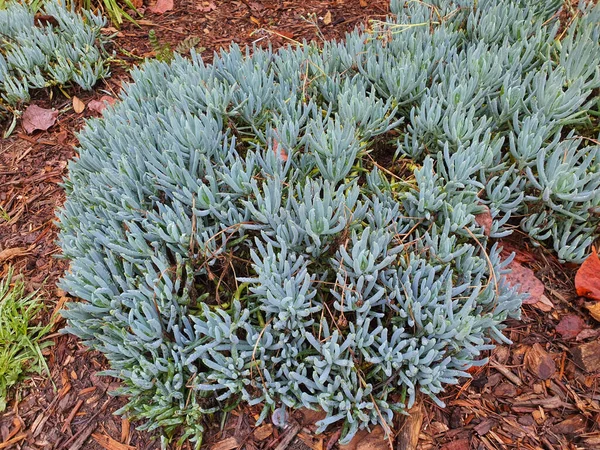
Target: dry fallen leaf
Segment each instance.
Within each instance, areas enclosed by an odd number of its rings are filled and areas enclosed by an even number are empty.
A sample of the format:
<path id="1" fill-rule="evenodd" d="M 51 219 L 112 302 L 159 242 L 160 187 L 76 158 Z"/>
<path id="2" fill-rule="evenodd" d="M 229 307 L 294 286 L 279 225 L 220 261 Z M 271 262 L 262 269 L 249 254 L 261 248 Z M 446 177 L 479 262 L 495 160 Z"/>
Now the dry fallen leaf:
<path id="1" fill-rule="evenodd" d="M 328 11 L 323 18 L 323 22 L 326 26 L 327 25 L 331 24 L 332 20 L 332 15 L 330 11 Z"/>
<path id="2" fill-rule="evenodd" d="M 530 373 L 543 380 L 551 378 L 556 373 L 556 365 L 550 354 L 546 352 L 542 346 L 539 343 L 535 343 L 525 354 L 524 361 L 525 365 Z"/>
<path id="3" fill-rule="evenodd" d="M 74 111 L 78 114 L 82 113 L 85 109 L 85 103 L 77 97 L 75 95 L 72 99 L 72 103 Z"/>
<path id="4" fill-rule="evenodd" d="M 540 300 L 544 293 L 545 288 L 543 283 L 535 277 L 534 272 L 530 269 L 513 260 L 508 267 L 512 270 L 506 277 L 507 282 L 512 286 L 518 284 L 519 286 L 518 290 L 522 293 L 527 293 L 530 295 L 522 302 L 525 304 L 535 304 Z"/>
<path id="5" fill-rule="evenodd" d="M 40 130 L 45 131 L 55 124 L 58 116 L 59 112 L 55 110 L 42 108 L 34 104 L 30 104 L 26 109 L 22 117 L 22 125 L 27 134 L 31 134 L 36 130 Z"/>
<path id="6" fill-rule="evenodd" d="M 600 322 L 600 302 L 595 302 L 593 303 L 587 303 L 586 302 L 585 307 L 589 312 L 590 314 L 596 321 Z"/>
<path id="7" fill-rule="evenodd" d="M 360 0 L 360 6 L 364 8 L 364 7 L 368 6 L 367 0 Z"/>
<path id="8" fill-rule="evenodd" d="M 88 109 L 93 112 L 100 113 L 106 108 L 107 104 L 112 105 L 116 102 L 115 98 L 108 96 L 103 96 L 98 100 L 93 100 L 88 103 Z"/>
<path id="9" fill-rule="evenodd" d="M 575 285 L 578 296 L 586 297 L 600 302 L 600 259 L 598 256 L 597 250 L 593 247 L 590 255 L 579 268 L 575 277 Z"/>
<path id="10" fill-rule="evenodd" d="M 157 0 L 156 4 L 148 9 L 151 12 L 157 14 L 163 14 L 168 11 L 172 10 L 174 6 L 173 0 Z"/>
<path id="11" fill-rule="evenodd" d="M 578 316 L 570 314 L 563 317 L 559 323 L 556 327 L 556 331 L 561 334 L 564 339 L 572 339 L 576 338 L 583 329 L 585 324 L 585 322 Z"/>
<path id="12" fill-rule="evenodd" d="M 550 300 L 549 298 L 544 295 L 539 296 L 539 301 L 533 304 L 534 307 L 542 311 L 547 312 L 551 311 L 554 309 L 554 305 Z"/>

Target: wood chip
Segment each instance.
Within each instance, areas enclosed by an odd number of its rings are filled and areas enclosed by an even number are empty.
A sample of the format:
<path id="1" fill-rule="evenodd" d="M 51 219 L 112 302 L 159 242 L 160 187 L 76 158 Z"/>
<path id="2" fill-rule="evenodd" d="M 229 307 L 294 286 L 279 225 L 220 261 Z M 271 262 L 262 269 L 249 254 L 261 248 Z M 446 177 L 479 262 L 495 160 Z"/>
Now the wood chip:
<path id="1" fill-rule="evenodd" d="M 486 434 L 496 425 L 496 421 L 492 419 L 486 419 L 474 427 L 474 429 L 480 437 Z"/>
<path id="2" fill-rule="evenodd" d="M 581 415 L 576 415 L 566 419 L 552 426 L 552 431 L 557 434 L 572 435 L 581 433 L 585 431 L 586 425 L 586 418 Z"/>
<path id="3" fill-rule="evenodd" d="M 490 365 L 503 375 L 513 383 L 518 386 L 520 386 L 523 384 L 519 377 L 515 375 L 512 371 L 505 366 L 501 364 L 499 364 L 491 360 Z"/>
<path id="4" fill-rule="evenodd" d="M 469 450 L 470 448 L 469 440 L 467 439 L 460 439 L 445 444 L 439 449 L 442 450 Z"/>
<path id="5" fill-rule="evenodd" d="M 92 438 L 102 447 L 107 450 L 137 450 L 135 447 L 120 443 L 111 437 L 105 434 L 92 434 Z"/>
<path id="6" fill-rule="evenodd" d="M 226 439 L 225 439 L 214 444 L 211 448 L 211 450 L 231 450 L 236 449 L 238 448 L 240 444 L 239 443 L 235 437 L 231 437 Z"/>
<path id="7" fill-rule="evenodd" d="M 13 445 L 21 441 L 27 437 L 27 434 L 22 434 L 18 435 L 13 438 L 8 440 L 5 442 L 0 443 L 0 449 L 5 449 L 14 448 Z"/>
<path id="8" fill-rule="evenodd" d="M 512 406 L 540 406 L 547 409 L 555 409 L 568 407 L 572 406 L 564 402 L 558 396 L 549 397 L 536 399 L 518 400 L 518 397 L 512 404 Z"/>
<path id="9" fill-rule="evenodd" d="M 425 410 L 423 405 L 421 402 L 417 402 L 409 411 L 409 416 L 407 416 L 401 428 L 397 438 L 397 448 L 408 450 L 412 450 L 416 449 L 419 440 L 419 436 L 425 414 Z"/>
<path id="10" fill-rule="evenodd" d="M 536 343 L 526 352 L 524 360 L 525 365 L 529 372 L 534 375 L 543 380 L 550 379 L 556 372 L 556 365 L 550 354 L 546 352 L 540 344 Z"/>
<path id="11" fill-rule="evenodd" d="M 22 247 L 15 247 L 13 248 L 9 248 L 4 250 L 0 252 L 0 263 L 13 259 L 17 257 L 28 255 L 30 252 L 30 250 Z"/>
<path id="12" fill-rule="evenodd" d="M 254 438 L 259 441 L 263 441 L 269 437 L 273 434 L 273 425 L 271 424 L 265 424 L 255 429 L 253 433 Z"/>
<path id="13" fill-rule="evenodd" d="M 600 371 L 600 341 L 596 340 L 585 344 L 583 344 L 571 349 L 575 364 L 590 373 Z"/>

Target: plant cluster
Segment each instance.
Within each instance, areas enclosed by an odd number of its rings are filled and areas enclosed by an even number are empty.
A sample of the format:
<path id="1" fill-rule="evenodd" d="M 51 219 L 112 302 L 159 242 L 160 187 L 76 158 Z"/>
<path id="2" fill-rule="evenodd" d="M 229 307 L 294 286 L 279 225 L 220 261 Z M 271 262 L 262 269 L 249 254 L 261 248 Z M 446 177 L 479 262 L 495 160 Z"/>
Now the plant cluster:
<path id="1" fill-rule="evenodd" d="M 193 52 L 190 60 L 175 55 L 172 63 L 151 62 L 133 72 L 134 83 L 126 88 L 121 102 L 90 122 L 80 136 L 79 159 L 71 163 L 65 207 L 59 214 L 62 250 L 72 265 L 61 286 L 84 302 L 67 305 L 68 331 L 107 356 L 112 368 L 105 373 L 122 379 L 129 402 L 120 412 L 145 420 L 147 430 L 161 427 L 166 440 L 180 429 L 184 438 L 201 441 L 203 415 L 232 409 L 242 402 L 262 406 L 261 421 L 278 406 L 322 408 L 327 413 L 318 429 L 343 421 L 342 442 L 347 442 L 358 429 L 380 423 L 387 429 L 395 412 L 406 412 L 420 392 L 441 405 L 438 395 L 475 365 L 481 365 L 494 340 L 503 342 L 503 321 L 519 315 L 522 296 L 505 282 L 506 264 L 492 238 L 506 236 L 519 225 L 537 243 L 548 243 L 563 260 L 580 261 L 589 250 L 598 222 L 590 212 L 600 205 L 600 146 L 578 135 L 594 127 L 593 92 L 600 86 L 600 8 L 581 5 L 577 18 L 563 31 L 554 17 L 560 2 L 502 0 L 411 2 L 392 1 L 393 17 L 348 35 L 344 42 L 327 42 L 321 47 L 307 43 L 278 51 L 229 49 L 207 64 Z M 490 231 L 479 225 L 475 217 L 488 210 L 494 220 Z"/>
<path id="2" fill-rule="evenodd" d="M 17 281 L 11 286 L 13 273 L 11 268 L 6 278 L 0 281 L 0 412 L 4 411 L 7 405 L 9 390 L 13 387 L 28 373 L 48 370 L 42 352 L 44 348 L 52 345 L 52 341 L 42 342 L 42 338 L 50 331 L 51 325 L 41 326 L 34 323 L 44 304 L 35 294 L 25 295 L 25 287 L 23 281 Z"/>
<path id="3" fill-rule="evenodd" d="M 6 9 L 0 9 L 0 120 L 30 99 L 30 90 L 75 84 L 86 90 L 90 90 L 99 79 L 108 76 L 108 69 L 104 47 L 108 40 L 100 32 L 105 23 L 105 19 L 85 10 L 82 16 L 66 8 L 58 0 L 45 3 L 38 16 L 30 6 L 13 1 L 6 4 Z"/>

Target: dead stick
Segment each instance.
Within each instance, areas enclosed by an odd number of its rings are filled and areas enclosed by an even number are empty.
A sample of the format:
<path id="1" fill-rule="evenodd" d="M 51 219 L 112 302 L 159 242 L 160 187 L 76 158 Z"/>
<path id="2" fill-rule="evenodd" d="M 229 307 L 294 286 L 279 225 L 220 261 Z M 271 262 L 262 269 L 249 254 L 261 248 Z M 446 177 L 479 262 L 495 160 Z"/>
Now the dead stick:
<path id="1" fill-rule="evenodd" d="M 74 417 L 81 407 L 83 403 L 83 399 L 79 399 L 79 400 L 67 418 L 60 431 L 64 433 L 69 427 Z"/>
<path id="2" fill-rule="evenodd" d="M 508 368 L 493 361 L 489 364 L 508 379 L 514 384 L 518 386 L 522 386 L 522 381 L 511 371 Z"/>

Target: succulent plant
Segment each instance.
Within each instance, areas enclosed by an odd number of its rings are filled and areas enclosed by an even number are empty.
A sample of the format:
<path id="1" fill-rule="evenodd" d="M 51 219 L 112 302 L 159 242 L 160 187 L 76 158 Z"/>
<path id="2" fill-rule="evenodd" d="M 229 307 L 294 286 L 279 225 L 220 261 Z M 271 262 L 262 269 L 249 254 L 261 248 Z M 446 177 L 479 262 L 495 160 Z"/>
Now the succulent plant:
<path id="1" fill-rule="evenodd" d="M 90 120 L 79 136 L 79 158 L 70 163 L 66 202 L 59 214 L 63 256 L 72 262 L 60 286 L 83 301 L 67 305 L 68 331 L 106 355 L 112 367 L 106 373 L 124 381 L 120 392 L 130 400 L 119 412 L 144 420 L 146 429 L 161 428 L 165 442 L 177 434 L 200 444 L 203 415 L 233 409 L 241 402 L 261 406 L 260 421 L 276 408 L 319 408 L 327 412 L 318 429 L 343 422 L 342 442 L 348 442 L 358 429 L 391 422 L 394 412 L 406 412 L 420 392 L 439 404 L 444 385 L 457 383 L 473 365 L 483 365 L 494 341 L 508 342 L 502 334 L 505 319 L 519 317 L 522 296 L 504 280 L 508 263 L 492 239 L 510 234 L 519 224 L 536 242 L 553 244 L 562 260 L 580 261 L 588 251 L 598 223 L 588 212 L 600 204 L 600 147 L 576 134 L 575 127 L 586 123 L 594 90 L 600 86 L 600 7 L 581 6 L 580 14 L 558 39 L 555 13 L 561 2 L 494 0 L 443 2 L 392 2 L 393 17 L 349 34 L 344 42 L 308 43 L 276 52 L 257 48 L 243 51 L 235 45 L 208 64 L 192 51 L 190 60 L 176 55 L 171 63 L 152 61 L 133 71 L 133 82 L 102 118 Z M 474 219 L 488 207 L 494 222 L 489 233 Z M 403 157 L 404 169 L 378 162 L 381 153 Z"/>
<path id="2" fill-rule="evenodd" d="M 84 10 L 82 16 L 67 8 L 57 0 L 46 2 L 36 16 L 31 6 L 14 1 L 7 2 L 4 9 L 0 9 L 0 120 L 12 109 L 30 100 L 30 90 L 71 84 L 75 84 L 86 90 L 91 89 L 99 79 L 109 75 L 104 46 L 109 40 L 100 31 L 107 21 L 101 16 Z"/>

